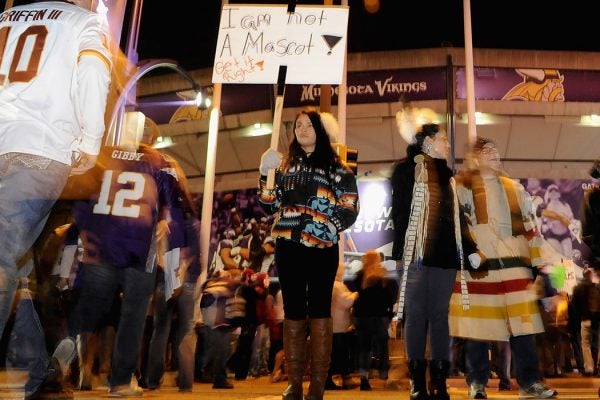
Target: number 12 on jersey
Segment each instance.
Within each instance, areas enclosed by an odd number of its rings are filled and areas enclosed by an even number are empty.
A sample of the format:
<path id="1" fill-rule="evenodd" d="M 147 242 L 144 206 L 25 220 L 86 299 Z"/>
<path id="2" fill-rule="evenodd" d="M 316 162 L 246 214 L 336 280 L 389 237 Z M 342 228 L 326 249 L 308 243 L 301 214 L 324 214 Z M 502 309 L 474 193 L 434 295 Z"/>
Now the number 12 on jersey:
<path id="1" fill-rule="evenodd" d="M 93 208 L 93 212 L 96 214 L 110 215 L 133 218 L 139 218 L 141 206 L 132 203 L 142 198 L 144 193 L 145 181 L 143 174 L 125 171 L 123 172 L 109 170 L 104 171 L 101 189 L 97 204 Z M 132 184 L 132 188 L 125 188 L 117 189 L 114 195 L 113 205 L 109 204 L 111 188 L 113 187 L 113 176 L 116 172 L 116 183 L 121 185 L 128 184 Z"/>

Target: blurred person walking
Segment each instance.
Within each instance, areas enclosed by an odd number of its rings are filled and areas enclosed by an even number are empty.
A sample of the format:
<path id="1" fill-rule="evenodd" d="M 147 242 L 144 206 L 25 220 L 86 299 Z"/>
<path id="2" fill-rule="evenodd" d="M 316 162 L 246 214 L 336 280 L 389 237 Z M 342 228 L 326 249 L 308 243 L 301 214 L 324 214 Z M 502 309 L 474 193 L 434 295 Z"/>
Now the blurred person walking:
<path id="1" fill-rule="evenodd" d="M 358 215 L 359 205 L 356 180 L 350 169 L 344 165 L 333 149 L 339 127 L 332 115 L 308 108 L 301 111 L 296 117 L 294 123 L 294 136 L 285 159 L 273 149 L 268 150 L 261 156 L 259 188 L 258 192 L 260 204 L 268 214 L 278 213 L 270 234 L 276 241 L 275 260 L 284 301 L 284 342 L 285 362 L 289 384 L 283 395 L 284 400 L 296 400 L 301 398 L 308 324 L 310 335 L 311 379 L 306 400 L 321 400 L 329 368 L 332 342 L 331 302 L 333 285 L 339 262 L 338 235 L 353 224 Z M 275 188 L 267 188 L 267 174 L 269 169 L 276 169 Z"/>
<path id="2" fill-rule="evenodd" d="M 387 272 L 381 263 L 381 254 L 369 249 L 362 258 L 363 265 L 361 270 L 356 274 L 354 287 L 358 288 L 358 294 L 353 311 L 359 346 L 359 354 L 360 390 L 371 390 L 368 378 L 372 358 L 376 358 L 378 363 L 377 368 L 381 379 L 388 379 L 389 361 L 388 341 L 389 337 L 388 330 L 392 315 L 392 310 L 398 294 L 395 286 L 392 286 L 386 277 Z"/>
<path id="3" fill-rule="evenodd" d="M 332 331 L 333 333 L 331 363 L 325 387 L 326 390 L 332 390 L 349 389 L 353 386 L 350 374 L 351 370 L 350 341 L 349 335 L 355 328 L 352 322 L 352 309 L 355 302 L 358 297 L 358 292 L 354 292 L 350 291 L 343 281 L 345 268 L 344 264 L 340 263 L 336 275 L 333 288 L 331 313 L 332 317 Z M 333 380 L 333 375 L 337 373 L 341 374 L 342 386 L 337 385 Z"/>
<path id="4" fill-rule="evenodd" d="M 600 160 L 597 160 L 594 164 L 590 171 L 590 175 L 593 179 L 594 183 L 589 189 L 585 191 L 582 205 L 580 218 L 582 226 L 582 239 L 586 245 L 591 249 L 591 262 L 594 269 L 600 269 L 600 180 Z"/>
<path id="5" fill-rule="evenodd" d="M 95 11 L 95 0 L 73 0 L 69 2 L 50 1 L 18 6 L 5 11 L 0 19 L 0 29 L 3 33 L 0 58 L 4 61 L 0 68 L 0 211 L 0 334 L 4 331 L 19 280 L 17 271 L 23 256 L 32 246 L 42 231 L 52 208 L 62 191 L 70 174 L 81 174 L 94 165 L 104 131 L 104 115 L 110 78 L 111 58 L 106 46 L 106 32 L 99 16 Z M 41 396 L 42 382 L 50 374 L 61 377 L 73 354 L 74 345 L 71 341 L 63 355 L 55 354 L 60 359 L 51 361 L 47 354 L 40 354 L 39 362 L 30 368 L 30 378 L 25 387 L 25 397 L 31 399 Z M 32 315 L 30 329 L 43 332 L 37 321 L 37 315 Z M 36 18 L 12 18 L 16 15 L 28 15 Z M 46 370 L 51 362 L 55 364 Z"/>
<path id="6" fill-rule="evenodd" d="M 184 246 L 184 227 L 182 207 L 175 174 L 166 159 L 156 150 L 145 143 L 151 143 L 156 126 L 153 122 L 145 117 L 142 144 L 137 139 L 125 140 L 119 147 L 104 147 L 97 165 L 85 177 L 96 184 L 87 201 L 77 201 L 73 207 L 76 223 L 84 244 L 81 268 L 81 292 L 76 310 L 81 326 L 81 340 L 86 340 L 95 330 L 100 320 L 108 314 L 116 294 L 121 293 L 121 306 L 112 358 L 109 382 L 109 397 L 141 396 L 143 392 L 134 378 L 137 365 L 146 315 L 156 281 L 156 257 L 158 244 L 163 238 L 168 237 L 168 251 L 173 250 L 172 261 L 164 267 L 174 269 L 180 265 L 176 249 Z"/>
<path id="7" fill-rule="evenodd" d="M 232 327 L 231 312 L 228 308 L 227 300 L 231 299 L 238 283 L 233 279 L 230 272 L 226 270 L 218 270 L 205 281 L 202 287 L 202 296 L 200 302 L 200 308 L 202 314 L 205 346 L 201 367 L 203 380 L 211 379 L 213 383 L 212 389 L 233 389 L 233 384 L 227 380 L 227 363 L 229 356 L 229 347 Z"/>
<path id="8" fill-rule="evenodd" d="M 583 270 L 583 279 L 573 288 L 572 305 L 576 314 L 580 317 L 580 340 L 583 359 L 584 370 L 581 372 L 586 376 L 591 376 L 595 374 L 597 368 L 599 335 L 598 326 L 598 316 L 600 313 L 600 289 L 597 283 L 594 283 L 593 278 L 594 271 L 590 267 Z"/>
<path id="9" fill-rule="evenodd" d="M 586 245 L 590 248 L 591 252 L 590 262 L 596 272 L 600 267 L 600 186 L 598 181 L 600 178 L 600 160 L 596 160 L 593 165 L 590 171 L 590 175 L 594 180 L 594 184 L 589 189 L 585 191 L 580 214 L 582 229 L 582 239 Z M 584 334 L 582 329 L 582 345 L 583 347 Z M 600 397 L 600 388 L 598 394 Z M 582 325 L 583 328 L 583 320 Z"/>
<path id="10" fill-rule="evenodd" d="M 199 231 L 200 225 L 184 171 L 174 159 L 167 157 L 168 162 L 176 171 L 178 183 L 176 195 L 182 199 L 183 225 L 184 246 L 181 250 L 183 255 L 177 269 L 177 276 L 181 285 L 171 297 L 167 299 L 166 292 L 164 252 L 159 259 L 163 260 L 159 265 L 156 287 L 154 293 L 153 333 L 149 344 L 146 371 L 146 386 L 152 390 L 160 387 L 163 375 L 168 341 L 174 313 L 177 321 L 174 345 L 178 368 L 178 372 L 176 382 L 180 392 L 187 392 L 192 391 L 194 372 L 194 352 L 197 341 L 194 316 L 196 284 L 200 274 L 200 250 Z M 158 248 L 167 249 L 166 243 L 160 243 Z"/>

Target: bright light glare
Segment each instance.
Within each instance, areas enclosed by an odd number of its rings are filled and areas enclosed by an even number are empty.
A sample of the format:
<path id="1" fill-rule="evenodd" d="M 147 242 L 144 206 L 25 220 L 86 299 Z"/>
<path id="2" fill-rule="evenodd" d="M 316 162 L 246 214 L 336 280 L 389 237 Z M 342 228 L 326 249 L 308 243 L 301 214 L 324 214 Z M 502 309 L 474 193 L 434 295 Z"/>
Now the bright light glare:
<path id="1" fill-rule="evenodd" d="M 375 181 L 365 185 L 364 190 L 361 190 L 360 198 L 361 197 L 360 218 L 364 220 L 377 219 L 381 213 L 383 207 L 386 201 L 387 193 L 383 182 Z"/>
<path id="2" fill-rule="evenodd" d="M 195 103 L 198 108 L 199 108 L 202 106 L 203 102 L 203 96 L 201 91 L 198 91 L 195 98 Z"/>
<path id="3" fill-rule="evenodd" d="M 247 132 L 246 135 L 252 137 L 267 135 L 272 133 L 272 128 L 271 128 L 270 124 L 255 123 L 255 124 L 250 127 L 247 128 Z"/>
<path id="4" fill-rule="evenodd" d="M 582 115 L 580 118 L 580 124 L 584 126 L 591 126 L 596 127 L 600 126 L 600 117 L 596 114 L 593 114 L 589 115 Z"/>
<path id="5" fill-rule="evenodd" d="M 173 141 L 171 137 L 167 136 L 158 136 L 152 147 L 156 149 L 160 149 L 169 147 L 173 145 Z"/>
<path id="6" fill-rule="evenodd" d="M 477 112 L 476 111 L 475 116 L 476 125 L 488 125 L 493 124 L 493 120 L 491 114 L 481 112 Z"/>

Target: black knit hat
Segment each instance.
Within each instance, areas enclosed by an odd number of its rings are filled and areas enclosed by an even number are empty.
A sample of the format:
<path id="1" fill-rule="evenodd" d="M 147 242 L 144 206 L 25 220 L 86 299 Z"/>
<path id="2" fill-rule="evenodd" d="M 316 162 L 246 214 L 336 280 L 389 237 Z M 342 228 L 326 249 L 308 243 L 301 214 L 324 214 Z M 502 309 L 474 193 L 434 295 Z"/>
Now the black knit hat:
<path id="1" fill-rule="evenodd" d="M 595 161 L 590 171 L 590 176 L 595 179 L 600 179 L 600 159 L 599 159 Z"/>

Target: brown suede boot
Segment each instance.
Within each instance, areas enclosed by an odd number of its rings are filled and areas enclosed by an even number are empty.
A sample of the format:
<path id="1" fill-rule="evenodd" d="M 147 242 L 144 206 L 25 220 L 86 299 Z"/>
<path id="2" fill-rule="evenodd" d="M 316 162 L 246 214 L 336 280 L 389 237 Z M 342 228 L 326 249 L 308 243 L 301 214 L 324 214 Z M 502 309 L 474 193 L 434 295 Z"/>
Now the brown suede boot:
<path id="1" fill-rule="evenodd" d="M 310 319 L 310 330 L 311 374 L 310 383 L 307 395 L 304 400 L 322 400 L 329 369 L 332 346 L 332 322 L 331 318 L 322 318 L 320 319 Z"/>
<path id="2" fill-rule="evenodd" d="M 306 320 L 291 320 L 285 319 L 283 325 L 284 330 L 283 334 L 285 367 L 288 378 L 288 386 L 282 396 L 282 400 L 302 400 L 303 391 L 302 387 L 302 383 L 305 367 L 306 341 L 306 328 L 307 324 Z"/>

